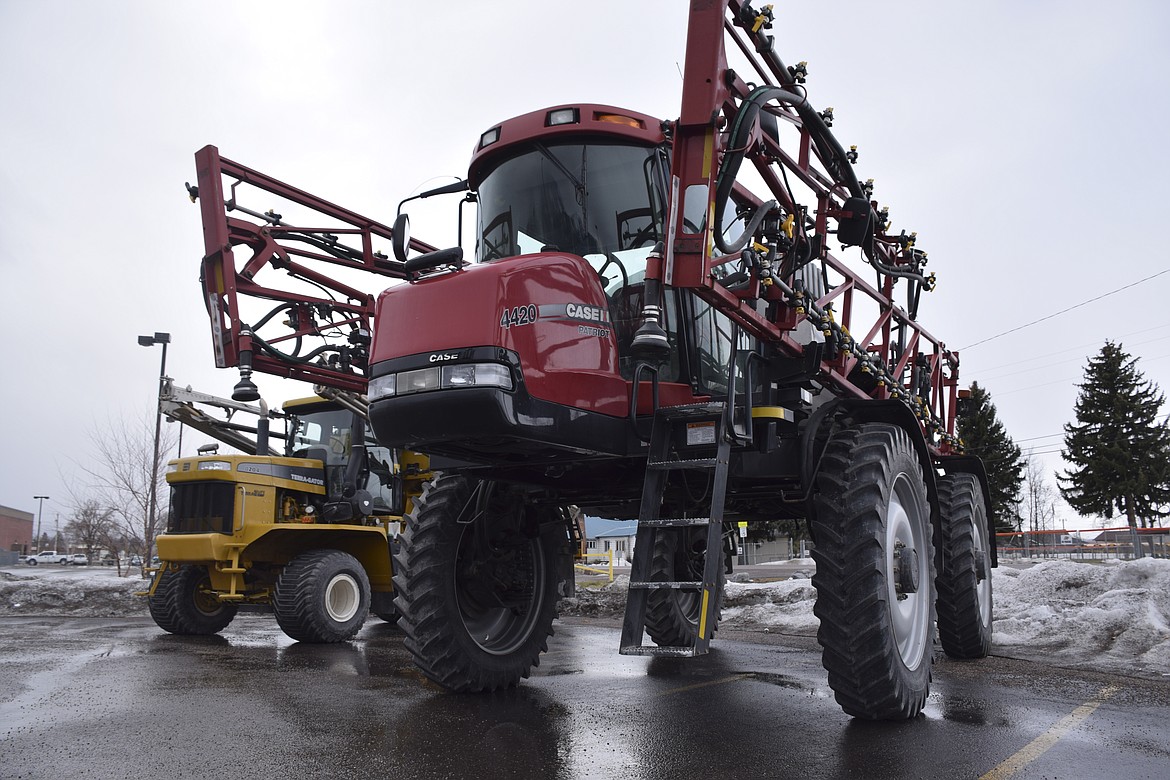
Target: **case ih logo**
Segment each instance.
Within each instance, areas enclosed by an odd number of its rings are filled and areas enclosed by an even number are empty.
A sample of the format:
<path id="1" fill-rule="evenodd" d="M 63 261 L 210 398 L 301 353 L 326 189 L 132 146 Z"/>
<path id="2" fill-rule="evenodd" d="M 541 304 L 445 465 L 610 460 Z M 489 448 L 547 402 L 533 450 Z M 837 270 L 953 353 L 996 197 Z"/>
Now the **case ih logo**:
<path id="1" fill-rule="evenodd" d="M 609 322 L 609 311 L 596 307 L 575 303 L 569 303 L 565 305 L 565 316 L 571 319 L 592 322 L 605 323 Z"/>
<path id="2" fill-rule="evenodd" d="M 610 315 L 607 309 L 576 302 L 561 304 L 544 304 L 539 307 L 539 319 L 543 321 L 556 321 L 578 323 L 582 322 L 591 323 L 590 325 L 577 325 L 579 334 L 607 338 L 612 334 L 609 328 L 599 326 L 608 326 L 610 322 Z"/>
<path id="3" fill-rule="evenodd" d="M 434 353 L 429 356 L 428 361 L 432 363 L 454 360 L 458 359 L 460 357 L 459 353 Z"/>

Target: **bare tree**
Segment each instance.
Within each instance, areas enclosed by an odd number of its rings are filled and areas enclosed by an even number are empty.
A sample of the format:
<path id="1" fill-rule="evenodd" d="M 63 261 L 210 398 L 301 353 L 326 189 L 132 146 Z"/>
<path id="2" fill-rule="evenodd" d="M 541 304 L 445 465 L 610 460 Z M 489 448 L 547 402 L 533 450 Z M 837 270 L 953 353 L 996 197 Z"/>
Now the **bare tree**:
<path id="1" fill-rule="evenodd" d="M 1048 482 L 1041 462 L 1030 452 L 1025 458 L 1024 478 L 1020 505 L 1022 518 L 1026 521 L 1027 530 L 1033 532 L 1053 530 L 1055 526 L 1056 512 L 1056 494 L 1053 488 Z"/>
<path id="2" fill-rule="evenodd" d="M 72 518 L 66 523 L 65 530 L 77 544 L 83 546 L 88 557 L 93 558 L 95 550 L 108 547 L 107 543 L 115 526 L 114 511 L 93 499 L 84 499 L 72 509 Z"/>
<path id="3" fill-rule="evenodd" d="M 165 429 L 161 434 L 158 461 L 154 461 L 154 420 L 153 416 L 125 424 L 110 420 L 100 429 L 92 429 L 88 435 L 96 455 L 92 464 L 81 464 L 81 468 L 92 479 L 92 488 L 100 493 L 103 502 L 111 508 L 121 532 L 112 536 L 126 537 L 131 546 L 141 548 L 144 563 L 150 561 L 157 532 L 162 526 L 168 501 L 165 477 L 165 463 L 175 443 L 175 435 Z M 152 477 L 158 477 L 155 486 L 158 496 L 153 517 L 150 502 Z"/>

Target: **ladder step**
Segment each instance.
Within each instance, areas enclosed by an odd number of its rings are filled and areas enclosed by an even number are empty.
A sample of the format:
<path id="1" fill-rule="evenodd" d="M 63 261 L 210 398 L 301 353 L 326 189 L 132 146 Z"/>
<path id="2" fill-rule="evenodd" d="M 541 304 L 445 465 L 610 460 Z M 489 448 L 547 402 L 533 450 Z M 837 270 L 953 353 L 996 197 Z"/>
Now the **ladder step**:
<path id="1" fill-rule="evenodd" d="M 706 651 L 699 651 L 694 647 L 670 647 L 633 645 L 635 646 L 622 647 L 619 652 L 622 655 L 647 656 L 692 657 L 703 654 Z"/>
<path id="2" fill-rule="evenodd" d="M 706 517 L 700 518 L 664 518 L 644 520 L 638 520 L 639 526 L 652 527 L 668 527 L 691 526 L 702 526 L 710 524 L 711 519 Z"/>
<path id="3" fill-rule="evenodd" d="M 638 581 L 629 583 L 629 588 L 635 590 L 674 589 L 701 589 L 704 583 L 700 581 Z"/>
<path id="4" fill-rule="evenodd" d="M 246 573 L 247 569 L 235 567 L 225 567 L 217 570 L 223 573 Z"/>
<path id="5" fill-rule="evenodd" d="M 717 458 L 702 458 L 700 459 L 674 460 L 666 461 L 651 461 L 646 464 L 648 469 L 653 470 L 707 469 L 715 468 L 718 463 Z"/>

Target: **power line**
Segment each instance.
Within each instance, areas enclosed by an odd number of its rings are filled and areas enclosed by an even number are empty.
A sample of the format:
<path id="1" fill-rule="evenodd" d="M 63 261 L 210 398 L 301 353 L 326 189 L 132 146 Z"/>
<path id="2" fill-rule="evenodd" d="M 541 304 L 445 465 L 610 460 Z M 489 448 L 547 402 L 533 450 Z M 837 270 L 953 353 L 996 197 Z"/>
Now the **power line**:
<path id="1" fill-rule="evenodd" d="M 961 351 L 981 345 L 1060 315 L 1126 290 L 1170 272 L 1170 267 L 1159 272 L 1124 286 L 1069 307 L 979 341 L 958 349 Z"/>
<path id="2" fill-rule="evenodd" d="M 999 374 L 997 378 L 1001 378 L 1034 371 L 1042 370 L 1069 363 L 1086 360 L 1083 352 L 1076 356 L 1046 363 L 1037 363 L 1035 356 L 979 371 L 981 379 L 1000 370 L 1028 363 L 1032 364 L 1030 368 Z M 1151 339 L 1130 343 L 1124 345 L 1127 350 L 1132 348 L 1170 339 L 1170 334 Z M 1098 346 L 1104 343 L 1103 339 L 1098 341 L 1058 352 L 1048 353 L 1049 357 L 1079 350 L 1085 347 Z M 1113 340 L 1116 343 L 1121 344 L 1120 340 L 1123 336 Z M 1170 323 L 1167 324 L 1156 328 L 1170 327 Z M 1124 335 L 1136 335 L 1132 333 Z"/>
<path id="3" fill-rule="evenodd" d="M 1030 437 L 1029 438 L 1017 439 L 1013 440 L 1017 443 L 1057 437 L 1065 435 L 1064 433 L 1055 433 L 1047 435 Z"/>
<path id="4" fill-rule="evenodd" d="M 1076 381 L 1084 377 L 1069 377 L 1066 378 L 1020 388 L 1004 391 L 997 391 L 994 396 L 998 398 L 1020 392 L 1055 385 L 1066 385 L 1079 387 Z M 1143 367 L 1151 363 L 1170 357 L 1170 353 L 1153 357 L 1141 357 Z"/>

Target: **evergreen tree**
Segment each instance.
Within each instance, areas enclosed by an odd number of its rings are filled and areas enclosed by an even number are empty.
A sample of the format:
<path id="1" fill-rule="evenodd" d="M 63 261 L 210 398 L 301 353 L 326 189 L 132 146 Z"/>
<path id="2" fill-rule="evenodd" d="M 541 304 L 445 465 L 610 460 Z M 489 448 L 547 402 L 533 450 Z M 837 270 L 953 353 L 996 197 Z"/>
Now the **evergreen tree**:
<path id="1" fill-rule="evenodd" d="M 958 431 L 966 452 L 982 458 L 987 474 L 992 516 L 998 531 L 1018 531 L 1019 519 L 1016 510 L 1019 500 L 1025 462 L 1020 449 L 1007 434 L 1004 426 L 998 419 L 996 409 L 987 390 L 973 382 L 970 388 L 970 395 L 959 410 Z"/>
<path id="2" fill-rule="evenodd" d="M 1074 467 L 1058 476 L 1061 492 L 1067 502 L 1082 515 L 1125 516 L 1131 529 L 1145 527 L 1170 514 L 1170 427 L 1165 419 L 1157 421 L 1165 398 L 1158 387 L 1147 380 L 1136 367 L 1137 360 L 1124 351 L 1120 345 L 1106 342 L 1100 353 L 1089 360 L 1075 407 L 1077 424 L 1065 423 L 1064 459 Z"/>

